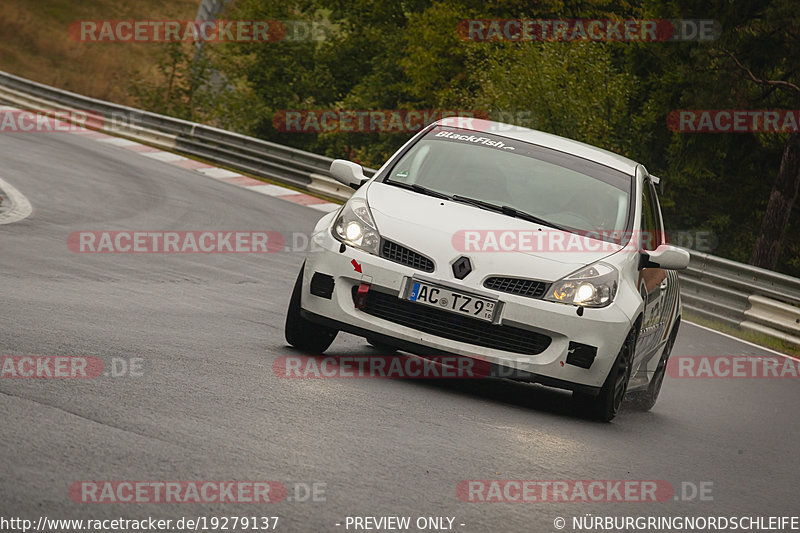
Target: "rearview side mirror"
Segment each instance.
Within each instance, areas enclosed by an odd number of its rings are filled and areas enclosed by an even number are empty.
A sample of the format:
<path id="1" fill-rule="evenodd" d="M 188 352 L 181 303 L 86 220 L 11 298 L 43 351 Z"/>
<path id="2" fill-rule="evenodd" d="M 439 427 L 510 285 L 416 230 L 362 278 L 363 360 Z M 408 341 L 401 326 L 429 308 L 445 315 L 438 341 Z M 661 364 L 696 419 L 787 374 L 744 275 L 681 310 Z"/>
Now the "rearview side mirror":
<path id="1" fill-rule="evenodd" d="M 663 244 L 653 251 L 646 251 L 642 252 L 642 263 L 644 268 L 660 268 L 670 270 L 678 270 L 687 268 L 690 261 L 690 255 L 686 250 L 670 245 Z"/>
<path id="2" fill-rule="evenodd" d="M 337 181 L 354 189 L 358 189 L 362 184 L 368 180 L 363 172 L 363 167 L 353 162 L 341 159 L 332 161 L 329 173 Z"/>

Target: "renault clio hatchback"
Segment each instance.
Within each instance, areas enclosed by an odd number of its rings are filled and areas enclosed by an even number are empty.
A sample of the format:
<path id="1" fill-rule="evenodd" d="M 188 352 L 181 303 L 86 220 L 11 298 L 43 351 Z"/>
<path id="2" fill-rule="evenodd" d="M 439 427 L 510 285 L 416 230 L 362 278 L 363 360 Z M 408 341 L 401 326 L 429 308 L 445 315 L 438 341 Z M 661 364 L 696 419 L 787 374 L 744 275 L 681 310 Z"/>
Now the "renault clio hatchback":
<path id="1" fill-rule="evenodd" d="M 332 161 L 331 177 L 357 190 L 345 205 L 319 220 L 292 293 L 284 332 L 288 343 L 306 352 L 323 353 L 340 330 L 362 336 L 374 344 L 418 354 L 447 353 L 488 362 L 499 376 L 571 390 L 580 407 L 604 422 L 615 417 L 623 400 L 646 410 L 656 403 L 682 315 L 676 270 L 688 266 L 689 253 L 666 242 L 656 188 L 659 181 L 640 164 L 604 150 L 558 136 L 500 123 L 453 117 L 437 122 L 417 133 L 368 180 L 358 164 L 342 160 Z"/>

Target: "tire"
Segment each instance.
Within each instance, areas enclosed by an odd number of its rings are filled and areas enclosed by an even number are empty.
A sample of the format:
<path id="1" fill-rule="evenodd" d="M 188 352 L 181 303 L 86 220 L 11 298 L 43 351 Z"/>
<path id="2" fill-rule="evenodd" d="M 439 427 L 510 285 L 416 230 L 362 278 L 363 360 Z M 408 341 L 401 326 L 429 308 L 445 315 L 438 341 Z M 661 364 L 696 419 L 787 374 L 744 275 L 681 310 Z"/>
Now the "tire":
<path id="1" fill-rule="evenodd" d="M 314 354 L 322 354 L 332 343 L 338 333 L 336 329 L 316 324 L 306 319 L 301 316 L 301 297 L 304 263 L 296 280 L 288 307 L 285 324 L 285 339 L 292 346 L 300 350 Z"/>
<path id="2" fill-rule="evenodd" d="M 665 374 L 669 358 L 676 339 L 680 322 L 680 318 L 674 326 L 663 352 L 661 358 L 652 378 L 646 390 L 631 392 L 626 400 L 633 408 L 643 411 L 649 411 L 655 404 L 659 396 Z"/>
<path id="3" fill-rule="evenodd" d="M 634 327 L 628 334 L 616 359 L 600 391 L 599 395 L 595 396 L 574 392 L 573 397 L 585 413 L 592 418 L 604 422 L 610 422 L 617 414 L 627 391 L 628 383 L 630 379 L 632 363 L 638 328 Z"/>

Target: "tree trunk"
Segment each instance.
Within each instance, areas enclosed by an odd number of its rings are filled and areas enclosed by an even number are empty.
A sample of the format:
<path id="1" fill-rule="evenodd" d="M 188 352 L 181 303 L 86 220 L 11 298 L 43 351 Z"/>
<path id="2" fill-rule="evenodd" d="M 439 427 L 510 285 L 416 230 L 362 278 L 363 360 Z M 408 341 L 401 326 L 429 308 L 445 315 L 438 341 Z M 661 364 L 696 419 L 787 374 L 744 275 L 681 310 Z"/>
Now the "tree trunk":
<path id="1" fill-rule="evenodd" d="M 780 167 L 770 195 L 765 214 L 762 219 L 760 230 L 750 262 L 752 265 L 772 270 L 776 268 L 792 208 L 800 190 L 800 134 L 794 132 L 789 134 L 785 144 Z"/>

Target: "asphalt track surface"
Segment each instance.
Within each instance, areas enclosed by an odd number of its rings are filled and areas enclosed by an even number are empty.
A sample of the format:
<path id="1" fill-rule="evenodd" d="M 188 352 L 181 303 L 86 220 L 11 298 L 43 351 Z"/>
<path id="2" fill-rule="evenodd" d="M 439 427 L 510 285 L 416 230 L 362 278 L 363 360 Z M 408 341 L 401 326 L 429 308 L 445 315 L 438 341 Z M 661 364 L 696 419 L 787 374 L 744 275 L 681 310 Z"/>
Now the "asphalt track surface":
<path id="1" fill-rule="evenodd" d="M 77 254 L 67 249 L 66 235 L 77 230 L 264 230 L 307 233 L 322 214 L 307 207 L 260 195 L 74 133 L 0 134 L 0 176 L 23 193 L 34 207 L 30 218 L 0 227 L 0 354 L 142 359 L 143 376 L 87 379 L 0 379 L 0 516 L 31 518 L 173 518 L 203 516 L 280 516 L 278 531 L 345 531 L 346 516 L 455 516 L 454 531 L 555 532 L 554 519 L 580 516 L 761 516 L 798 514 L 797 496 L 800 388 L 796 379 L 667 379 L 660 400 L 651 413 L 624 410 L 611 424 L 596 423 L 575 415 L 568 393 L 504 380 L 280 379 L 271 370 L 275 358 L 296 354 L 283 340 L 283 318 L 290 290 L 303 258 L 301 253 L 241 254 Z M 275 480 L 292 489 L 294 483 L 325 483 L 324 502 L 256 504 L 88 504 L 71 501 L 68 487 L 79 480 Z M 609 503 L 605 502 L 467 503 L 456 497 L 457 483 L 471 479 L 584 480 L 667 480 L 676 490 L 679 501 Z M 745 344 L 686 323 L 672 355 L 771 355 Z M 377 355 L 361 338 L 340 333 L 329 355 Z M 681 487 L 711 483 L 711 497 L 681 500 Z"/>

